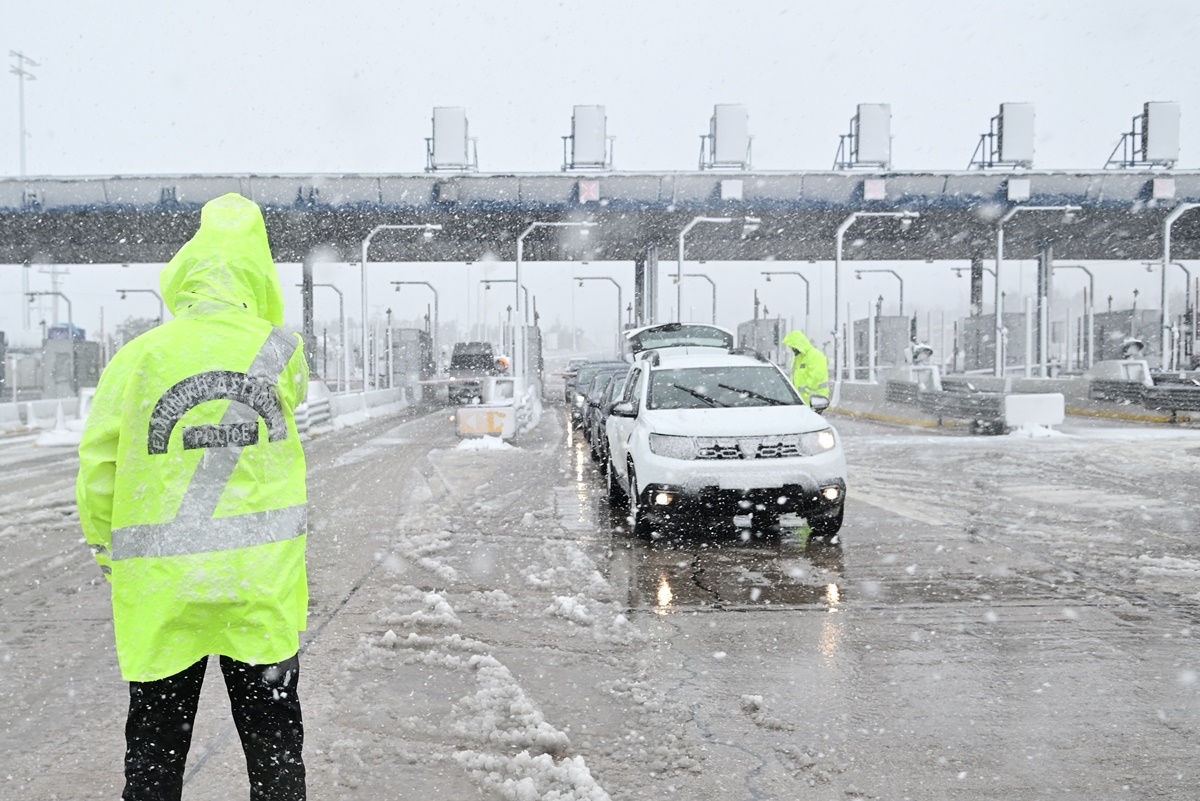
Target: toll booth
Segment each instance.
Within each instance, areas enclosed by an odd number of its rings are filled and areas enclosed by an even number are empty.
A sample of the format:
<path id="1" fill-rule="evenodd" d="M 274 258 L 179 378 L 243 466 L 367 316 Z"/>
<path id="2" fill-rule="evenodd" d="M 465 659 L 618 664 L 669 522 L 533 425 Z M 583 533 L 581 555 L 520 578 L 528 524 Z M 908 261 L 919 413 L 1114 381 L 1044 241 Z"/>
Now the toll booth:
<path id="1" fill-rule="evenodd" d="M 62 338 L 58 339 L 47 339 L 43 345 L 42 370 L 43 383 L 42 392 L 44 398 L 56 398 L 75 397 L 79 388 L 97 386 L 100 373 L 100 343 Z M 74 381 L 72 381 L 72 363 L 74 367 Z"/>
<path id="2" fill-rule="evenodd" d="M 392 356 L 391 361 L 392 379 L 391 386 L 403 389 L 410 400 L 418 401 L 422 399 L 421 382 L 431 379 L 437 374 L 436 365 L 433 351 L 431 335 L 423 329 L 413 328 L 393 328 L 391 340 Z"/>
<path id="3" fill-rule="evenodd" d="M 962 354 L 964 372 L 995 371 L 995 315 L 977 315 L 963 319 L 961 323 L 959 348 Z M 1023 312 L 1006 312 L 1001 316 L 1004 333 L 1002 347 L 1005 368 L 1023 367 L 1025 358 L 1026 316 Z"/>
<path id="4" fill-rule="evenodd" d="M 877 315 L 874 319 L 874 346 L 876 367 L 892 367 L 906 364 L 906 350 L 911 342 L 912 332 L 912 319 L 904 316 Z M 870 360 L 870 342 L 871 320 L 864 318 L 853 322 L 854 379 L 865 379 L 869 376 Z"/>
<path id="5" fill-rule="evenodd" d="M 1161 312 L 1156 309 L 1131 309 L 1094 314 L 1095 348 L 1095 361 L 1125 360 L 1124 345 L 1127 339 L 1136 339 L 1144 342 L 1144 350 L 1141 357 L 1152 364 L 1161 364 L 1162 351 Z"/>

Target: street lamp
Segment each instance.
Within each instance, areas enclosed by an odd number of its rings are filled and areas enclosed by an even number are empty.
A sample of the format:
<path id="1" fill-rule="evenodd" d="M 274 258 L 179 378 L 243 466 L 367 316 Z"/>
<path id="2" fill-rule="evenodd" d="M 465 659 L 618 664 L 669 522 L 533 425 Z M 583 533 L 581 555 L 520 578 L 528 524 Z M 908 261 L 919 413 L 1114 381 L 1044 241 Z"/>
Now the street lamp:
<path id="1" fill-rule="evenodd" d="M 429 281 L 393 281 L 392 284 L 396 286 L 398 292 L 401 285 L 423 285 L 429 288 L 433 293 L 434 300 L 431 343 L 431 348 L 433 352 L 435 361 L 435 366 L 440 360 L 440 353 L 438 349 L 439 336 L 438 332 L 439 322 L 439 298 L 437 289 Z"/>
<path id="2" fill-rule="evenodd" d="M 581 234 L 585 236 L 589 233 L 588 229 L 598 224 L 590 221 L 536 221 L 529 224 L 517 238 L 515 270 L 515 283 L 523 289 L 521 282 L 521 267 L 523 259 L 523 242 L 526 236 L 538 227 L 574 227 L 581 228 Z M 512 375 L 527 378 L 526 357 L 527 336 L 523 326 L 519 346 L 515 350 L 513 357 L 516 363 L 512 365 Z M 521 292 L 515 289 L 517 317 L 523 319 L 521 315 Z"/>
<path id="3" fill-rule="evenodd" d="M 621 285 L 613 278 L 608 276 L 575 276 L 573 279 L 579 282 L 579 286 L 583 286 L 583 281 L 609 281 L 617 288 L 617 356 L 621 356 L 621 346 L 620 339 L 622 328 L 622 314 L 623 306 Z"/>
<path id="4" fill-rule="evenodd" d="M 1179 204 L 1165 219 L 1163 226 L 1163 237 L 1162 305 L 1162 365 L 1163 370 L 1170 369 L 1167 344 L 1170 338 L 1170 322 L 1168 308 L 1166 265 L 1171 262 L 1171 229 L 1175 222 L 1184 214 L 1193 209 L 1200 208 L 1200 203 L 1191 202 Z"/>
<path id="5" fill-rule="evenodd" d="M 491 290 L 491 283 L 517 283 L 515 279 L 484 279 L 480 282 L 484 285 L 484 290 Z M 526 317 L 525 322 L 527 322 L 528 309 L 530 305 L 530 296 L 527 288 L 524 284 L 520 284 L 520 291 L 517 296 L 523 295 L 525 302 L 525 309 Z M 518 346 L 514 339 L 512 343 L 514 353 L 509 353 L 510 359 L 515 359 L 515 352 Z M 511 324 L 513 305 L 508 305 L 509 317 L 509 323 Z M 502 331 L 501 337 L 503 338 L 508 335 Z M 515 368 L 513 374 L 516 375 Z"/>
<path id="6" fill-rule="evenodd" d="M 685 250 L 685 237 L 692 228 L 701 223 L 722 224 L 733 222 L 733 217 L 713 217 L 697 216 L 690 221 L 680 232 L 678 236 L 678 249 L 677 272 L 682 275 Z M 762 221 L 758 218 L 747 216 L 743 218 L 742 238 L 746 237 L 760 227 Z M 682 280 L 677 282 L 677 321 L 682 323 Z"/>
<path id="7" fill-rule="evenodd" d="M 835 246 L 834 309 L 834 372 L 835 380 L 840 380 L 841 327 L 840 322 L 840 276 L 844 236 L 846 232 L 857 220 L 867 217 L 884 217 L 900 219 L 902 227 L 906 229 L 921 215 L 917 212 L 906 211 L 894 212 L 864 212 L 860 211 L 849 214 L 837 228 Z M 848 368 L 848 375 L 853 375 Z"/>
<path id="8" fill-rule="evenodd" d="M 369 246 L 374 236 L 382 230 L 421 230 L 425 239 L 431 239 L 436 231 L 442 230 L 442 224 L 419 223 L 417 224 L 381 224 L 374 227 L 361 242 L 361 295 L 362 313 L 361 358 L 363 370 L 363 391 L 367 391 L 368 381 L 367 358 L 368 338 L 368 297 L 367 274 L 367 259 Z"/>
<path id="9" fill-rule="evenodd" d="M 710 284 L 712 292 L 712 304 L 711 321 L 713 325 L 716 325 L 717 311 L 717 291 L 715 282 L 709 275 L 702 273 L 685 273 L 682 277 L 695 277 L 702 278 Z M 677 272 L 671 275 L 677 282 L 680 280 Z"/>
<path id="10" fill-rule="evenodd" d="M 1184 271 L 1186 277 L 1184 310 L 1185 316 L 1191 312 L 1192 296 L 1192 291 L 1191 272 L 1185 265 L 1178 261 L 1166 262 L 1168 263 L 1177 266 Z M 1161 262 L 1142 262 L 1146 267 L 1147 272 L 1151 272 L 1153 267 Z M 1164 329 L 1164 337 L 1168 332 Z M 1168 340 L 1164 339 L 1164 342 Z"/>
<path id="11" fill-rule="evenodd" d="M 861 280 L 862 273 L 889 273 L 896 277 L 899 283 L 899 316 L 903 316 L 904 283 L 902 277 L 894 270 L 886 268 L 875 269 L 867 268 L 862 269 L 856 269 L 856 279 Z"/>
<path id="12" fill-rule="evenodd" d="M 1001 267 L 1003 259 L 1004 237 L 1004 225 L 1019 213 L 1034 211 L 1061 211 L 1067 219 L 1082 207 L 1071 205 L 1060 205 L 1058 206 L 1018 206 L 1010 209 L 997 223 L 996 244 L 995 289 L 995 324 L 994 328 L 995 346 L 995 362 L 994 375 L 1002 377 L 1004 369 L 1001 338 L 1003 333 L 1002 312 L 1000 304 Z M 1043 350 L 1043 359 L 1045 354 Z"/>
<path id="13" fill-rule="evenodd" d="M 1094 364 L 1094 348 L 1095 344 L 1094 317 L 1095 293 L 1094 276 L 1090 269 L 1083 265 L 1065 264 L 1053 264 L 1051 270 L 1064 269 L 1080 269 L 1088 276 L 1089 286 L 1087 293 L 1088 300 L 1087 309 L 1088 324 L 1087 329 L 1088 349 L 1088 366 L 1089 370 Z"/>
<path id="14" fill-rule="evenodd" d="M 118 289 L 117 291 L 123 301 L 126 297 L 127 293 L 147 293 L 151 294 L 158 300 L 159 310 L 158 324 L 162 324 L 164 320 L 164 303 L 160 294 L 156 291 L 152 289 Z"/>
<path id="15" fill-rule="evenodd" d="M 30 303 L 33 303 L 35 296 L 55 296 L 60 297 L 66 302 L 68 309 L 68 337 L 70 344 L 70 370 L 71 374 L 70 381 L 73 394 L 78 395 L 78 389 L 76 371 L 75 342 L 72 307 L 70 299 L 60 291 L 32 291 L 27 294 Z"/>
<path id="16" fill-rule="evenodd" d="M 339 383 L 339 389 L 344 392 L 349 390 L 349 375 L 350 367 L 348 334 L 346 326 L 346 320 L 344 312 L 344 297 L 342 291 L 332 283 L 317 283 L 313 282 L 312 287 L 327 287 L 332 289 L 338 294 L 339 310 L 339 326 L 341 334 L 343 356 L 342 361 L 342 368 L 344 372 L 344 377 Z M 303 284 L 297 284 L 298 287 L 303 287 Z"/>
<path id="17" fill-rule="evenodd" d="M 809 332 L 810 296 L 810 283 L 806 276 L 797 271 L 764 271 L 760 273 L 765 276 L 769 283 L 772 275 L 793 275 L 798 277 L 805 283 L 805 321 L 804 332 L 807 336 Z"/>

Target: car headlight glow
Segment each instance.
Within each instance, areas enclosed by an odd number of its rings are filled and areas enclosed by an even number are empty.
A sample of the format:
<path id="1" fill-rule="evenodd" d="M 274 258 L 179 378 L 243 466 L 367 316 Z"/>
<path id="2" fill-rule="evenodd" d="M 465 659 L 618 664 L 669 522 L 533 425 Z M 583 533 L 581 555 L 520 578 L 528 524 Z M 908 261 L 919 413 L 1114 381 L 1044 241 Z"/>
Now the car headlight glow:
<path id="1" fill-rule="evenodd" d="M 833 449 L 837 444 L 837 439 L 832 429 L 827 428 L 817 431 L 804 434 L 800 436 L 801 447 L 804 452 L 810 455 L 822 453 Z"/>
<path id="2" fill-rule="evenodd" d="M 689 460 L 696 458 L 697 450 L 694 440 L 690 437 L 655 434 L 649 434 L 649 446 L 652 453 L 668 458 Z"/>

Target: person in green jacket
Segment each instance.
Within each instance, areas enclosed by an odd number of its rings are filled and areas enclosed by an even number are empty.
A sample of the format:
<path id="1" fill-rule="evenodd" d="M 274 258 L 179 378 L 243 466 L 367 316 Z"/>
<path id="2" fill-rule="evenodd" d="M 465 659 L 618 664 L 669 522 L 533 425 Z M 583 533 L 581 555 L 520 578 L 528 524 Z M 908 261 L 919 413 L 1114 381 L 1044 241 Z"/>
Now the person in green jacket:
<path id="1" fill-rule="evenodd" d="M 283 297 L 259 207 L 239 194 L 228 194 L 204 205 L 199 230 L 161 272 L 162 296 L 175 318 L 131 341 L 115 355 L 101 376 L 81 442 L 77 497 L 84 535 L 111 587 L 116 645 L 122 676 L 130 684 L 124 800 L 178 799 L 208 655 L 218 655 L 245 753 L 253 801 L 304 799 L 303 728 L 298 692 L 300 631 L 306 629 L 306 466 L 293 412 L 306 396 L 309 374 L 299 335 L 283 332 Z"/>
<path id="2" fill-rule="evenodd" d="M 793 331 L 785 336 L 782 344 L 792 350 L 793 358 L 791 375 L 792 381 L 805 403 L 811 405 L 811 396 L 819 396 L 828 399 L 830 395 L 828 361 L 823 352 L 812 344 L 801 331 Z"/>

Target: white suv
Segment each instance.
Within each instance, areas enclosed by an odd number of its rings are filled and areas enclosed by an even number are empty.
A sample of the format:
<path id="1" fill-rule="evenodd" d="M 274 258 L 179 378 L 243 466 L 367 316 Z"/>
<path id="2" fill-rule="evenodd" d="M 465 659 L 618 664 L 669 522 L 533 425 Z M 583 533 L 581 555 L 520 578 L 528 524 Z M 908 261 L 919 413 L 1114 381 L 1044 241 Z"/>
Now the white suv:
<path id="1" fill-rule="evenodd" d="M 609 499 L 614 505 L 627 501 L 636 535 L 693 519 L 752 515 L 755 529 L 777 528 L 781 514 L 802 515 L 816 537 L 831 538 L 841 529 L 846 488 L 846 464 L 838 433 L 803 401 L 780 369 L 760 357 L 721 349 L 684 347 L 645 352 L 633 363 L 621 398 L 614 405 L 606 423 L 609 456 L 606 465 Z"/>

